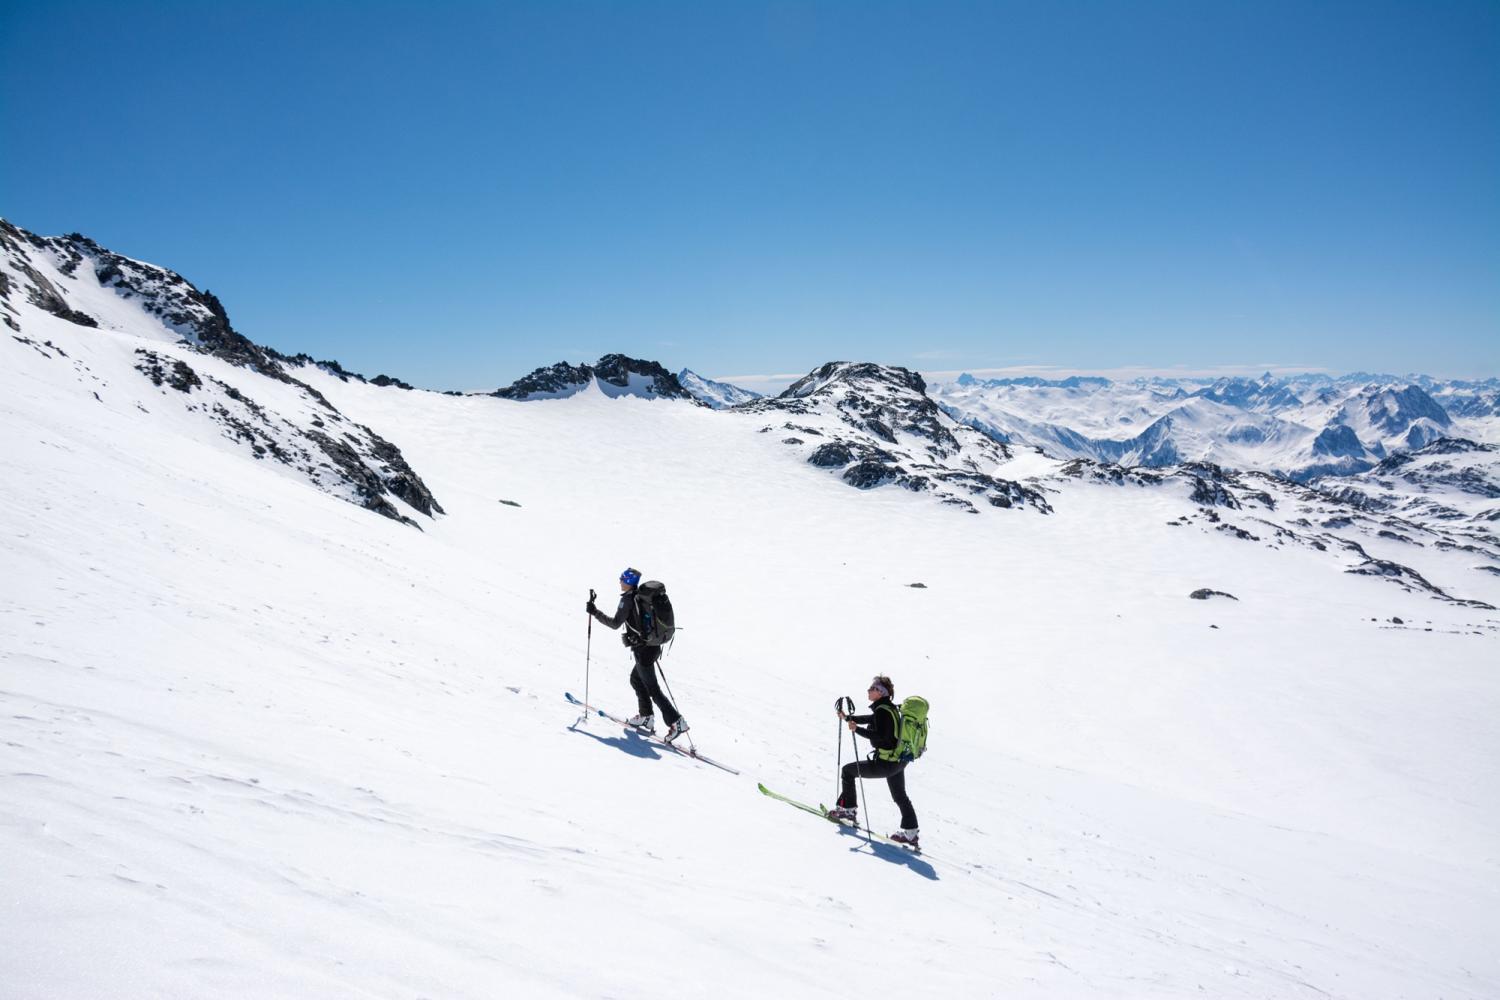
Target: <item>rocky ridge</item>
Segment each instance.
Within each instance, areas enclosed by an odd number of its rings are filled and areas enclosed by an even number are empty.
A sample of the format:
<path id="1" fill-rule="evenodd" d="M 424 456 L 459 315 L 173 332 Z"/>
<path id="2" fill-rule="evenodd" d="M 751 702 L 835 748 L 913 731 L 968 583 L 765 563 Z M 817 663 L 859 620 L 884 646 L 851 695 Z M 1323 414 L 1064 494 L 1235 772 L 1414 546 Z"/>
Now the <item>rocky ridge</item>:
<path id="1" fill-rule="evenodd" d="M 949 418 L 928 395 L 923 377 L 907 369 L 868 363 L 830 362 L 804 376 L 777 397 L 759 399 L 736 407 L 735 412 L 776 421 L 765 425 L 761 432 L 784 432 L 783 442 L 804 455 L 807 463 L 836 473 L 846 484 L 863 490 L 892 485 L 915 492 L 929 492 L 946 504 L 977 513 L 976 502 L 996 508 L 1028 507 L 1046 513 L 1052 508 L 1039 490 L 994 475 L 996 467 L 1011 457 L 1006 446 Z"/>
<path id="2" fill-rule="evenodd" d="M 80 235 L 40 237 L 0 219 L 0 313 L 13 341 L 50 359 L 68 357 L 48 340 L 25 335 L 31 326 L 59 320 L 78 326 L 130 335 L 161 346 L 136 348 L 135 370 L 163 393 L 181 394 L 184 410 L 218 427 L 223 436 L 244 446 L 252 457 L 282 464 L 323 490 L 385 516 L 416 526 L 391 498 L 430 518 L 443 508 L 397 447 L 368 427 L 348 420 L 317 390 L 292 375 L 290 371 L 312 359 L 288 357 L 254 343 L 234 329 L 222 303 L 175 272 L 119 255 Z M 263 378 L 265 383 L 240 380 L 239 385 L 201 370 L 195 356 L 210 357 Z M 274 396 L 276 405 L 261 401 Z"/>
<path id="3" fill-rule="evenodd" d="M 610 395 L 635 395 L 651 398 L 680 399 L 699 404 L 699 400 L 681 384 L 677 376 L 656 362 L 637 359 L 618 353 L 603 355 L 594 365 L 563 362 L 536 369 L 508 386 L 495 390 L 491 395 L 501 398 L 524 401 L 529 400 L 565 398 L 583 390 L 596 380 L 601 390 Z"/>

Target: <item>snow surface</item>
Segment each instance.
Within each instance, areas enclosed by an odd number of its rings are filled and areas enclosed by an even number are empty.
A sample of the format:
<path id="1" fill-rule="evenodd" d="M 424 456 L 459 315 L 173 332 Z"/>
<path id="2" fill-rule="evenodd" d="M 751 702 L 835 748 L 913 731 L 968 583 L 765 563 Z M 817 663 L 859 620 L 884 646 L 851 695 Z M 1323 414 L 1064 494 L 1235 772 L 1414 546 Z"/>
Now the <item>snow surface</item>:
<path id="1" fill-rule="evenodd" d="M 1496 616 L 1345 573 L 1321 552 L 1275 549 L 1167 524 L 1185 510 L 1181 491 L 1069 485 L 1048 516 L 1027 510 L 959 514 L 905 490 L 854 491 L 796 460 L 756 416 L 592 391 L 540 404 L 382 388 L 302 370 L 343 413 L 397 443 L 449 512 L 419 531 L 335 499 L 184 418 L 132 366 L 133 337 L 78 327 L 26 308 L 25 334 L 67 353 L 48 359 L 10 335 L 0 339 L 0 553 L 0 873 L 0 979 L 5 997 L 844 997 L 895 977 L 908 997 L 1500 997 L 1500 801 Z M 756 792 L 755 781 L 808 801 L 829 801 L 839 734 L 831 704 L 878 670 L 933 703 L 931 751 L 907 773 L 929 857 L 865 843 Z M 562 692 L 590 693 L 614 712 L 631 711 L 627 652 L 581 613 L 589 586 L 606 599 L 625 564 L 668 583 L 683 630 L 664 667 L 699 746 L 745 772 L 739 778 L 669 755 L 599 720 L 579 725 Z M 873 784 L 866 800 L 878 829 L 897 825 L 889 795 Z M 1048 460 L 1018 450 L 1016 474 L 1045 474 Z M 1497 602 L 1500 583 L 1476 573 L 1470 594 Z M 651 469 L 621 462 L 649 440 Z M 1239 599 L 1187 600 L 1202 586 Z M 150 345 L 201 362 L 186 346 Z"/>

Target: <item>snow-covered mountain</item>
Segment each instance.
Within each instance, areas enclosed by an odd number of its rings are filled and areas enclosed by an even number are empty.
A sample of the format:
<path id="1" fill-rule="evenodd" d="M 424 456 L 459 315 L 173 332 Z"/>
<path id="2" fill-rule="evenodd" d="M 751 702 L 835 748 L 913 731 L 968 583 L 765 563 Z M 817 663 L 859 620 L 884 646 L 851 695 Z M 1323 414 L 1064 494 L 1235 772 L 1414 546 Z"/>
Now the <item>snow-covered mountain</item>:
<path id="1" fill-rule="evenodd" d="M 1444 437 L 1467 436 L 1480 440 L 1500 440 L 1500 422 L 1492 414 L 1500 383 L 1439 382 L 1417 376 L 1403 381 L 1384 376 L 1355 375 L 1335 380 L 1324 376 L 1274 377 L 1268 374 L 1259 379 L 1144 379 L 1122 384 L 1101 378 L 979 380 L 968 374 L 934 386 L 934 395 L 951 415 L 1001 441 L 1032 445 L 1060 458 L 1082 457 L 1129 466 L 1165 467 L 1183 462 L 1211 462 L 1237 469 L 1270 472 L 1301 481 L 1368 471 L 1389 455 L 1413 451 Z M 1451 415 L 1432 393 L 1447 400 L 1459 413 Z"/>
<path id="2" fill-rule="evenodd" d="M 996 475 L 999 466 L 1013 458 L 1006 446 L 951 419 L 928 395 L 923 377 L 906 369 L 867 363 L 829 362 L 800 379 L 779 395 L 742 405 L 736 412 L 781 422 L 761 426 L 762 433 L 785 433 L 781 443 L 791 446 L 813 466 L 836 472 L 845 483 L 866 490 L 891 484 L 915 492 L 929 492 L 944 503 L 975 513 L 975 500 L 994 507 L 1022 506 L 1046 512 L 1050 506 L 1039 491 Z"/>
<path id="3" fill-rule="evenodd" d="M 899 960 L 900 993 L 913 998 L 1487 998 L 1500 994 L 1496 794 L 1500 553 L 1487 488 L 1466 471 L 1494 459 L 1487 445 L 1442 439 L 1337 483 L 1365 483 L 1359 496 L 1202 462 L 1139 469 L 998 443 L 944 413 L 918 374 L 873 364 L 824 364 L 780 396 L 724 410 L 609 390 L 597 373 L 556 403 L 424 391 L 201 334 L 222 313 L 151 265 L 134 264 L 138 288 L 160 283 L 159 311 L 99 280 L 97 257 L 19 234 L 0 288 L 0 525 L 0 856 L 4 856 L 0 978 L 6 998 L 225 996 L 643 997 L 653 995 L 844 997 L 878 941 Z M 757 782 L 807 802 L 829 801 L 835 764 L 852 753 L 830 705 L 881 671 L 934 706 L 929 752 L 906 772 L 926 854 L 870 843 L 759 794 Z M 743 772 L 730 776 L 576 711 L 562 692 L 632 712 L 628 653 L 580 614 L 589 587 L 607 592 L 625 564 L 667 582 L 682 629 L 664 668 L 697 745 Z M 360 510 L 335 482 L 273 458 L 265 427 L 285 453 L 322 435 L 371 462 L 374 439 L 396 443 L 444 501 L 442 518 L 385 494 L 422 532 Z M 649 476 L 601 475 L 598 457 L 635 451 L 651 442 Z M 878 830 L 896 822 L 884 784 L 869 782 L 861 801 Z M 1133 388 L 1142 408 L 1182 387 Z M 250 424 L 248 442 L 218 411 Z"/>
<path id="4" fill-rule="evenodd" d="M 1500 523 L 1500 447 L 1459 439 L 1440 439 L 1414 452 L 1393 454 L 1367 473 L 1329 479 L 1319 484 L 1323 490 L 1364 511 L 1393 512 L 1427 523 L 1452 523 L 1466 521 L 1482 524 Z"/>
<path id="5" fill-rule="evenodd" d="M 535 370 L 510 385 L 491 393 L 496 397 L 523 401 L 530 400 L 566 398 L 593 386 L 607 396 L 636 396 L 697 401 L 696 397 L 681 384 L 677 377 L 657 362 L 634 359 L 621 354 L 607 354 L 593 365 L 562 362 Z"/>
<path id="6" fill-rule="evenodd" d="M 737 405 L 761 398 L 761 394 L 729 383 L 708 379 L 684 367 L 677 376 L 682 386 L 696 398 L 714 408 L 721 409 Z"/>
<path id="7" fill-rule="evenodd" d="M 24 347 L 8 363 L 36 386 L 46 387 L 59 369 L 90 389 L 90 403 L 133 419 L 152 418 L 166 435 L 229 440 L 240 453 L 269 464 L 324 491 L 394 519 L 417 525 L 411 514 L 441 515 L 442 507 L 396 445 L 364 425 L 348 420 L 325 396 L 292 374 L 310 359 L 291 359 L 255 344 L 235 331 L 220 300 L 171 271 L 120 256 L 81 236 L 42 238 L 0 219 L 0 307 L 14 343 Z M 82 328 L 102 331 L 67 350 L 61 344 L 62 335 Z"/>

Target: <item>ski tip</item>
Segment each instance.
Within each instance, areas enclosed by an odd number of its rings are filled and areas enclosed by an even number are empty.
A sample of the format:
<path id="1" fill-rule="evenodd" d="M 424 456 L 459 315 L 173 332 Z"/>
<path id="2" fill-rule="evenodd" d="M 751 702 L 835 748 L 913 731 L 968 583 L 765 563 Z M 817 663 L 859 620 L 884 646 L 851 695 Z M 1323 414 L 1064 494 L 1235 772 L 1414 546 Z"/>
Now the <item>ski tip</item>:
<path id="1" fill-rule="evenodd" d="M 771 794 L 769 789 L 762 783 L 757 782 L 757 786 L 760 792 L 767 795 Z"/>

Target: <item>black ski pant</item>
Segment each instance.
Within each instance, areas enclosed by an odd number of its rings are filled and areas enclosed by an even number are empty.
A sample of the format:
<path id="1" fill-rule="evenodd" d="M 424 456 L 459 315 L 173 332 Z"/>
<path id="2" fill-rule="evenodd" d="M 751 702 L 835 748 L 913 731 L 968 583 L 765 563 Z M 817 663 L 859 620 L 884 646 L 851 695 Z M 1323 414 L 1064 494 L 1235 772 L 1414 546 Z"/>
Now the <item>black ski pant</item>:
<path id="1" fill-rule="evenodd" d="M 662 718 L 667 726 L 674 724 L 680 715 L 660 687 L 656 666 L 661 654 L 661 646 L 640 645 L 633 647 L 635 664 L 631 677 L 631 684 L 637 696 L 638 712 L 642 715 L 653 715 L 652 702 L 659 707 Z"/>
<path id="2" fill-rule="evenodd" d="M 885 778 L 893 800 L 901 811 L 901 824 L 903 829 L 918 829 L 918 824 L 915 812 L 905 790 L 904 770 L 907 762 L 869 759 L 846 764 L 842 771 L 842 791 L 838 805 L 852 809 L 857 806 L 856 781 L 857 777 L 872 778 Z"/>

